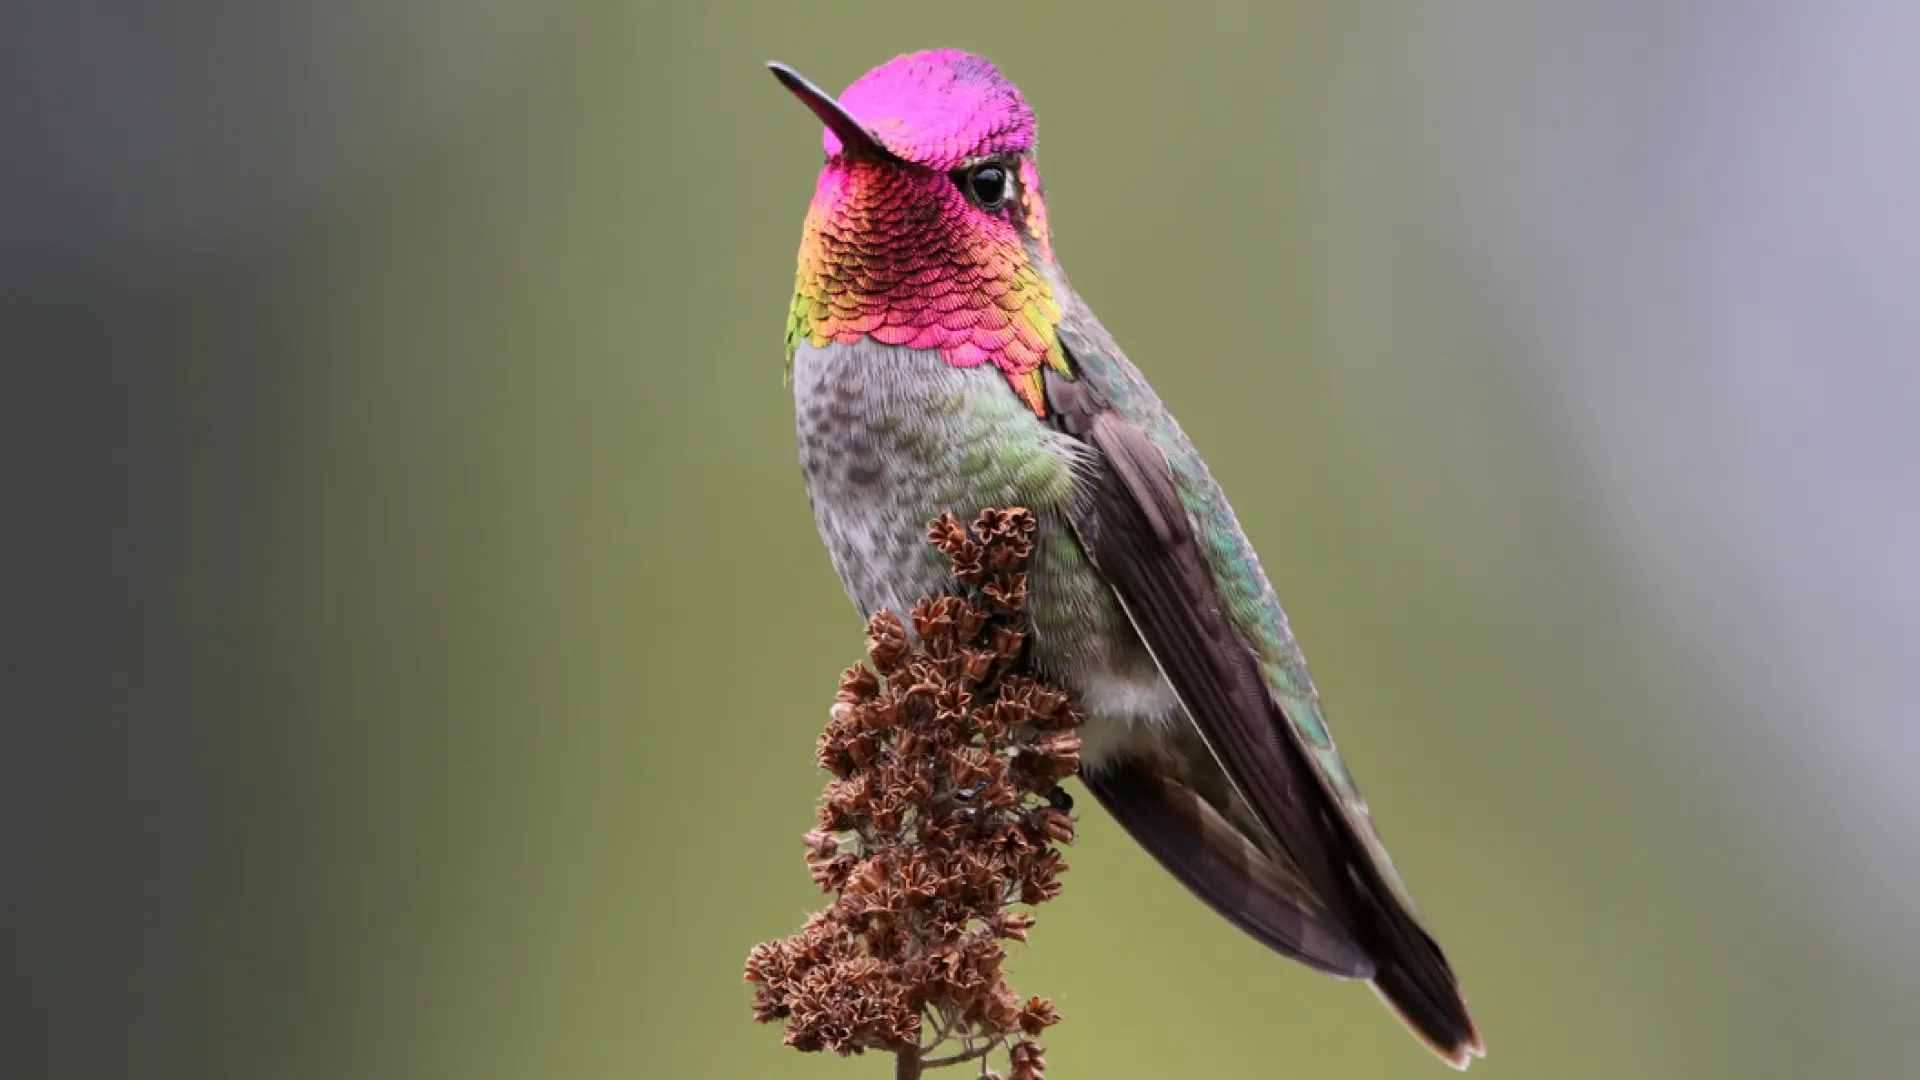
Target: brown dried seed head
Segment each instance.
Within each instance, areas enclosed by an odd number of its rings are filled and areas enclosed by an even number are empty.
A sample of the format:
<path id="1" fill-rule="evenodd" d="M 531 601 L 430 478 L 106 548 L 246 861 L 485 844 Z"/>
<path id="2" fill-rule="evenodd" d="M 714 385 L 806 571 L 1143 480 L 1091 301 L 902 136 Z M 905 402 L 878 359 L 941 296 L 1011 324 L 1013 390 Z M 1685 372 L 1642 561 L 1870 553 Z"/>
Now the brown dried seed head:
<path id="1" fill-rule="evenodd" d="M 972 695 L 964 686 L 950 684 L 941 688 L 935 696 L 936 717 L 944 721 L 965 719 L 971 709 Z"/>
<path id="2" fill-rule="evenodd" d="M 902 760 L 912 760 L 920 754 L 927 741 L 920 733 L 909 729 L 901 729 L 895 735 L 895 755 Z"/>
<path id="3" fill-rule="evenodd" d="M 987 749 L 969 746 L 956 749 L 946 757 L 946 766 L 958 786 L 970 788 L 991 784 L 1005 775 L 1007 768 L 1005 759 Z"/>
<path id="4" fill-rule="evenodd" d="M 985 680 L 997 658 L 993 652 L 979 649 L 967 649 L 962 652 L 964 674 L 966 678 L 976 683 Z"/>
<path id="5" fill-rule="evenodd" d="M 1075 827 L 1072 817 L 1066 813 L 1051 807 L 1043 807 L 1036 810 L 1033 815 L 1033 828 L 1036 833 L 1044 837 L 1048 842 L 1062 844 L 1071 844 L 1075 837 Z"/>
<path id="6" fill-rule="evenodd" d="M 892 674 L 906 657 L 909 647 L 909 640 L 904 626 L 898 617 L 889 611 L 881 610 L 870 619 L 867 628 L 868 654 L 876 669 L 883 675 Z"/>
<path id="7" fill-rule="evenodd" d="M 858 860 L 852 855 L 841 855 L 809 864 L 810 875 L 816 886 L 824 892 L 833 893 L 843 889 L 852 872 L 858 864 Z"/>
<path id="8" fill-rule="evenodd" d="M 840 832 L 854 828 L 871 809 L 870 777 L 857 770 L 846 778 L 830 781 L 823 791 L 821 807 L 835 807 L 840 815 L 849 819 L 850 824 L 836 825 L 822 819 L 820 824 L 829 831 Z"/>
<path id="9" fill-rule="evenodd" d="M 788 942 L 780 941 L 756 944 L 750 951 L 745 968 L 745 977 L 749 982 L 764 983 L 781 979 L 785 965 L 784 955 L 788 950 Z"/>
<path id="10" fill-rule="evenodd" d="M 927 541 L 939 550 L 950 555 L 962 545 L 969 542 L 966 530 L 950 512 L 944 512 L 928 524 Z"/>
<path id="11" fill-rule="evenodd" d="M 968 541 L 949 553 L 952 576 L 962 583 L 970 585 L 979 585 L 984 578 L 986 567 L 986 551 L 979 545 Z"/>
<path id="12" fill-rule="evenodd" d="M 1028 1036 L 1037 1036 L 1048 1027 L 1058 1023 L 1059 1018 L 1051 1000 L 1037 996 L 1030 998 L 1021 1010 L 1019 1020 L 1020 1029 Z"/>
<path id="13" fill-rule="evenodd" d="M 997 625 L 993 627 L 993 645 L 996 655 L 1004 661 L 1011 662 L 1018 659 L 1025 640 L 1025 632 L 1009 627 Z"/>
<path id="14" fill-rule="evenodd" d="M 1019 823 L 1004 823 L 995 838 L 995 851 L 1002 859 L 1022 863 L 1030 857 L 1034 850 L 1034 845 L 1028 833 Z"/>
<path id="15" fill-rule="evenodd" d="M 1045 1061 L 1040 1045 L 1024 1040 L 1014 1044 L 1010 1050 L 1010 1080 L 1044 1080 Z"/>
<path id="16" fill-rule="evenodd" d="M 1017 508 L 989 508 L 981 511 L 974 524 L 974 532 L 986 542 L 990 543 L 996 540 L 1024 537 L 1032 532 L 1035 526 L 1035 518 L 1028 509 Z"/>
<path id="17" fill-rule="evenodd" d="M 1060 887 L 1058 875 L 1065 867 L 1064 860 L 1060 859 L 1057 852 L 1047 851 L 1035 856 L 1024 875 L 1021 884 L 1020 898 L 1022 903 L 1036 905 L 1051 899 L 1058 894 Z"/>
<path id="18" fill-rule="evenodd" d="M 845 740 L 837 737 L 837 733 L 830 728 L 818 742 L 816 752 L 816 766 L 836 777 L 846 778 L 856 765 L 847 750 Z"/>
<path id="19" fill-rule="evenodd" d="M 815 861 L 831 858 L 838 853 L 839 843 L 834 834 L 822 829 L 814 829 L 803 835 L 803 843 L 807 850 L 807 859 Z"/>
<path id="20" fill-rule="evenodd" d="M 1024 609 L 1028 599 L 1027 578 L 1024 573 L 1003 575 L 985 585 L 982 591 L 996 609 L 1003 612 L 1016 612 Z"/>
<path id="21" fill-rule="evenodd" d="M 989 613 L 969 603 L 958 616 L 956 622 L 956 632 L 961 639 L 970 643 L 978 643 L 981 633 L 991 617 Z"/>
<path id="22" fill-rule="evenodd" d="M 856 664 L 849 667 L 842 674 L 836 701 L 849 704 L 860 704 L 872 699 L 879 691 L 879 682 L 874 673 L 863 665 Z"/>
<path id="23" fill-rule="evenodd" d="M 948 556 L 958 590 L 916 603 L 906 622 L 885 611 L 868 620 L 869 667 L 855 666 L 842 674 L 830 720 L 816 747 L 821 766 L 832 774 L 818 811 L 819 827 L 805 836 L 809 873 L 835 899 L 792 938 L 755 948 L 746 967 L 756 1020 L 784 1023 L 786 1041 L 803 1050 L 902 1050 L 920 1042 L 922 1016 L 935 1015 L 974 1044 L 1008 1049 L 1014 1076 L 1032 1080 L 1045 1064 L 1030 1038 L 1058 1020 L 1050 1001 L 1019 998 L 1004 981 L 1004 941 L 1026 941 L 1034 918 L 1008 904 L 1037 902 L 1057 893 L 1064 862 L 1052 845 L 1071 841 L 1074 819 L 1044 801 L 1077 761 L 1079 715 L 1071 698 L 1018 671 L 1025 640 L 1026 575 L 1036 520 L 1017 509 L 982 512 L 970 533 L 950 514 L 928 524 L 928 540 Z"/>
<path id="24" fill-rule="evenodd" d="M 1028 933 L 1035 921 L 1032 915 L 1024 912 L 1004 911 L 997 916 L 989 924 L 1000 937 L 1010 940 L 1026 942 Z"/>
<path id="25" fill-rule="evenodd" d="M 901 894 L 909 903 L 918 903 L 934 898 L 940 891 L 940 878 L 921 859 L 911 858 L 899 869 L 898 886 Z"/>
<path id="26" fill-rule="evenodd" d="M 883 895 L 889 887 L 889 870 L 885 856 L 876 856 L 863 860 L 847 882 L 845 892 L 848 897 L 859 897 L 859 903 L 866 903 L 868 897 Z"/>
<path id="27" fill-rule="evenodd" d="M 1025 563 L 1029 551 L 1021 547 L 1013 546 L 1009 544 L 995 547 L 989 558 L 985 576 L 996 581 L 1010 577 L 1017 569 Z"/>
<path id="28" fill-rule="evenodd" d="M 1066 695 L 1049 689 L 1036 683 L 1030 682 L 1026 686 L 1025 701 L 1029 708 L 1040 718 L 1050 718 L 1061 712 L 1067 705 L 1069 699 Z"/>
<path id="29" fill-rule="evenodd" d="M 924 640 L 951 635 L 952 619 L 947 605 L 941 602 L 944 598 L 926 598 L 917 602 L 910 613 L 915 634 Z"/>
<path id="30" fill-rule="evenodd" d="M 997 1032 L 1009 1032 L 1017 1029 L 1021 1011 L 1021 1002 L 1018 996 L 1002 983 L 990 993 L 981 995 L 979 1002 L 979 1016 L 984 1025 Z"/>
<path id="31" fill-rule="evenodd" d="M 1035 746 L 1043 753 L 1060 761 L 1076 764 L 1083 747 L 1082 737 L 1077 732 L 1067 731 L 1047 732 L 1037 740 Z"/>
<path id="32" fill-rule="evenodd" d="M 992 809 L 1001 810 L 1014 806 L 1019 798 L 1019 792 L 1007 778 L 1009 771 L 1004 758 L 995 758 L 997 775 L 981 787 L 978 799 L 979 805 Z"/>
<path id="33" fill-rule="evenodd" d="M 983 719 L 990 719 L 991 723 L 998 728 L 1008 728 L 1027 723 L 1030 719 L 1030 712 L 1018 700 L 1009 700 L 1005 693 L 1007 682 L 1002 682 L 1001 692 L 993 703 L 978 710 L 983 715 Z"/>
<path id="34" fill-rule="evenodd" d="M 969 722 L 982 738 L 989 740 L 999 740 L 1005 737 L 1006 726 L 1000 719 L 999 710 L 992 705 L 976 709 L 969 718 Z"/>

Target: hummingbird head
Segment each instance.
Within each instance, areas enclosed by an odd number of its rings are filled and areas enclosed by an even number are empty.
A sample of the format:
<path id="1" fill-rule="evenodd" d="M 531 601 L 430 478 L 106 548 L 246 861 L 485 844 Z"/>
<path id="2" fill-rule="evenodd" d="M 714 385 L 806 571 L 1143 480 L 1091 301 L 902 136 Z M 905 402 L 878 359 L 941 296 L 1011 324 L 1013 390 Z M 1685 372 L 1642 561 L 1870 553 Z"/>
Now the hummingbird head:
<path id="1" fill-rule="evenodd" d="M 1067 366 L 1055 330 L 1062 314 L 1042 269 L 1054 262 L 1041 184 L 1033 156 L 1035 121 L 1021 93 L 986 60 L 955 49 L 899 56 L 860 77 L 837 101 L 787 67 L 769 64 L 776 77 L 823 121 L 826 158 L 804 228 L 795 297 L 788 328 L 788 361 L 802 340 L 819 346 L 869 337 L 889 345 L 936 350 L 956 367 L 994 363 L 1030 408 L 1042 413 L 1041 365 Z"/>

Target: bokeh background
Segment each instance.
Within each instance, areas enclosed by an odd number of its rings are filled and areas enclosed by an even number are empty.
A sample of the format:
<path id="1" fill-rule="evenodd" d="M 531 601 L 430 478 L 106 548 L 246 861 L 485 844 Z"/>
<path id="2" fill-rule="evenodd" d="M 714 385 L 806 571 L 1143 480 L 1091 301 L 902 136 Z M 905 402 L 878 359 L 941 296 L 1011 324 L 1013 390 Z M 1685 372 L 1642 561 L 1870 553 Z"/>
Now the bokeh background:
<path id="1" fill-rule="evenodd" d="M 1057 242 L 1075 281 L 1185 422 L 1234 498 L 1307 646 L 1340 739 L 1406 875 L 1461 970 L 1492 1050 L 1474 1074 L 1517 1077 L 1909 1077 L 1920 996 L 1920 799 L 1912 688 L 1920 660 L 1920 326 L 1913 271 L 1920 244 L 1920 7 L 1872 2 L 1499 0 L 1460 4 L 690 4 L 397 0 L 308 4 L 12 0 L 0 25 L 0 608 L 5 614 L 0 706 L 0 1074 L 10 1077 L 354 1078 L 884 1077 L 887 1063 L 801 1057 L 749 1021 L 741 960 L 817 904 L 797 844 L 819 784 L 810 747 L 859 631 L 814 534 L 796 468 L 779 361 L 794 252 L 819 157 L 817 125 L 759 66 L 781 58 L 835 89 L 899 51 L 958 45 L 993 57 L 1035 103 Z M 1014 961 L 1017 986 L 1056 997 L 1068 1017 L 1048 1046 L 1058 1078 L 1439 1076 L 1363 988 L 1322 980 L 1252 947 L 1166 879 L 1091 805 L 1064 892 Z"/>

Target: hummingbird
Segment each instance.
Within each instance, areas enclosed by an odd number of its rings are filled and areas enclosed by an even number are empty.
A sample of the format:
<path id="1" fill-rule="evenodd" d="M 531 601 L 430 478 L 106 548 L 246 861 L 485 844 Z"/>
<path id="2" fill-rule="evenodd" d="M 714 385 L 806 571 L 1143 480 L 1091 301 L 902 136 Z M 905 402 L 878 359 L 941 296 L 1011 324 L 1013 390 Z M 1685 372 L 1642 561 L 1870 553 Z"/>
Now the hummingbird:
<path id="1" fill-rule="evenodd" d="M 948 510 L 965 520 L 984 506 L 1026 506 L 1038 519 L 1029 569 L 1029 660 L 1036 674 L 1077 693 L 1086 717 L 1080 780 L 1107 812 L 1176 879 L 1233 925 L 1276 952 L 1332 977 L 1366 980 L 1409 1030 L 1446 1062 L 1461 1069 L 1485 1049 L 1454 971 L 1403 885 L 1328 731 L 1319 696 L 1277 597 L 1224 494 L 1183 430 L 1068 281 L 1057 259 L 1035 152 L 1036 121 L 1022 93 L 987 60 L 955 49 L 904 54 L 869 71 L 835 98 L 781 63 L 769 69 L 823 124 L 824 163 L 805 219 L 785 339 L 801 469 L 819 533 L 848 595 L 864 618 L 883 608 L 899 612 L 949 584 L 948 561 L 924 541 L 927 521 Z"/>

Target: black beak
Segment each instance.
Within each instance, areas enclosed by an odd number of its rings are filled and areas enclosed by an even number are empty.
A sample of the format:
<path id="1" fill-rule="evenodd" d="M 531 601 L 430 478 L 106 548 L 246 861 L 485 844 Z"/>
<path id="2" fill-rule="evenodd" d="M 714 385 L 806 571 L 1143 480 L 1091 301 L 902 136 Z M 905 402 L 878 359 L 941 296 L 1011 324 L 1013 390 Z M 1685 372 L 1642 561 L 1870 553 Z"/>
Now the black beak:
<path id="1" fill-rule="evenodd" d="M 899 160 L 897 156 L 885 147 L 831 96 L 786 65 L 770 61 L 767 66 L 779 82 L 811 109 L 815 114 L 839 139 L 845 152 L 861 154 L 885 160 Z"/>

